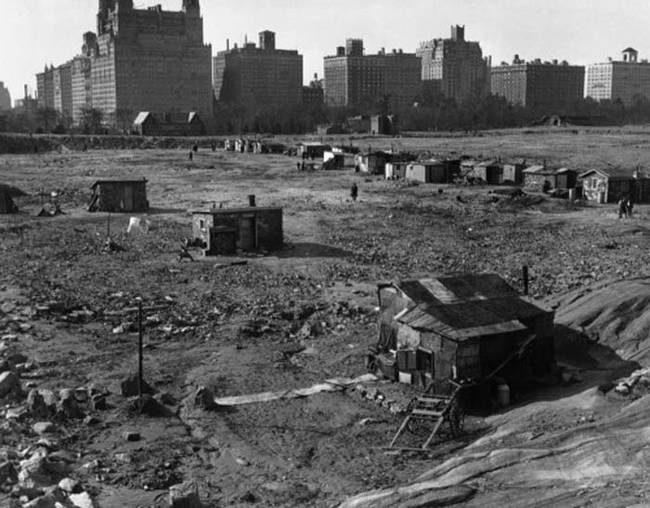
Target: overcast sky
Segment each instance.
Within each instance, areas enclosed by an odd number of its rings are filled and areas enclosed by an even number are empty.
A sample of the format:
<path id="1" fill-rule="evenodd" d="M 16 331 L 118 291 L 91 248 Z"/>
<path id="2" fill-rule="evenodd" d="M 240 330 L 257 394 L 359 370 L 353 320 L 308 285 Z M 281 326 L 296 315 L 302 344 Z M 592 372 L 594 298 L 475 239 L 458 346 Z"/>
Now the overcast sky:
<path id="1" fill-rule="evenodd" d="M 422 40 L 449 36 L 451 24 L 466 25 L 466 39 L 480 42 L 485 55 L 491 55 L 495 65 L 518 54 L 524 59 L 563 60 L 578 64 L 588 64 L 619 56 L 621 50 L 630 45 L 640 51 L 640 58 L 650 57 L 650 2 L 646 0 L 626 0 L 618 3 L 606 0 L 229 0 L 201 0 L 206 42 L 212 45 L 213 54 L 225 48 L 225 39 L 241 43 L 246 35 L 253 41 L 257 41 L 257 33 L 266 29 L 276 31 L 277 48 L 299 50 L 304 56 L 305 83 L 317 72 L 322 76 L 323 56 L 331 54 L 349 37 L 363 37 L 366 51 L 372 54 L 384 46 L 387 50 L 398 47 L 412 53 Z M 10 90 L 13 99 L 22 96 L 23 83 L 35 88 L 35 73 L 42 71 L 44 64 L 62 64 L 80 51 L 83 32 L 95 30 L 98 1 L 94 0 L 0 0 L 0 78 Z M 160 3 L 166 10 L 179 10 L 183 0 L 135 0 L 136 8 Z"/>

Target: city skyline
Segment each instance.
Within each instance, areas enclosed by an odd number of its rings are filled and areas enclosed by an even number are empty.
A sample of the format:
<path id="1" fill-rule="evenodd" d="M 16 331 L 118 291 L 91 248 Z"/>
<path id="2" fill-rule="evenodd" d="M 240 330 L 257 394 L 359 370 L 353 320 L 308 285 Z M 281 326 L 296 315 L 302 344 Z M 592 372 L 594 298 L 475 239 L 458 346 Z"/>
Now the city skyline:
<path id="1" fill-rule="evenodd" d="M 423 40 L 448 37 L 450 25 L 465 25 L 467 40 L 480 42 L 484 56 L 491 56 L 493 65 L 511 61 L 515 53 L 524 59 L 563 60 L 580 65 L 606 61 L 609 56 L 618 59 L 624 47 L 631 46 L 638 50 L 642 59 L 650 56 L 650 34 L 645 30 L 644 21 L 650 14 L 650 5 L 639 0 L 626 1 L 625 10 L 604 1 L 569 1 L 550 0 L 541 5 L 533 1 L 494 0 L 488 3 L 477 0 L 431 2 L 414 0 L 399 4 L 386 0 L 360 0 L 351 5 L 341 0 L 311 2 L 298 5 L 289 0 L 276 0 L 272 4 L 255 0 L 241 0 L 235 9 L 226 9 L 216 1 L 204 0 L 201 4 L 205 28 L 205 42 L 212 45 L 213 55 L 225 48 L 227 38 L 232 44 L 256 40 L 258 32 L 266 29 L 276 31 L 279 47 L 298 50 L 304 57 L 303 81 L 307 84 L 314 72 L 323 75 L 323 57 L 333 54 L 340 41 L 350 37 L 363 38 L 366 53 L 375 53 L 384 46 L 388 50 L 399 48 L 412 53 Z M 9 89 L 14 101 L 23 96 L 23 84 L 36 89 L 35 76 L 47 64 L 61 65 L 80 52 L 83 32 L 96 30 L 96 2 L 85 0 L 60 0 L 55 9 L 46 0 L 26 0 L 5 5 L 0 20 L 0 44 L 5 48 L 0 66 L 0 77 Z M 182 0 L 135 1 L 137 7 L 146 7 L 159 3 L 167 10 L 178 10 Z M 396 8 L 405 14 L 395 17 Z"/>

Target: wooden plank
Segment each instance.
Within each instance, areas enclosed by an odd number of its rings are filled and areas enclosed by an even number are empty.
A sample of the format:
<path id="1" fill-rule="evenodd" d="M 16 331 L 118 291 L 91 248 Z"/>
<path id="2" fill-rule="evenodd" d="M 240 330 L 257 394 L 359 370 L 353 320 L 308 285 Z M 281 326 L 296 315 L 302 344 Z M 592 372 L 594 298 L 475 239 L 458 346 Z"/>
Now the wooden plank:
<path id="1" fill-rule="evenodd" d="M 429 437 L 422 447 L 423 450 L 426 450 L 440 427 L 443 421 L 442 417 L 441 419 L 439 419 L 431 433 Z"/>
<path id="2" fill-rule="evenodd" d="M 439 418 L 443 416 L 443 412 L 427 410 L 425 409 L 413 409 L 412 411 L 412 415 L 417 416 L 421 415 L 424 416 L 428 416 L 432 417 Z"/>
<path id="3" fill-rule="evenodd" d="M 445 402 L 451 399 L 453 397 L 451 396 L 437 395 L 434 397 L 417 397 L 417 400 L 426 403 L 434 403 Z"/>
<path id="4" fill-rule="evenodd" d="M 406 426 L 409 421 L 412 415 L 408 415 L 404 420 L 401 425 L 393 439 L 390 445 L 390 448 L 392 448 L 400 435 L 406 427 Z"/>

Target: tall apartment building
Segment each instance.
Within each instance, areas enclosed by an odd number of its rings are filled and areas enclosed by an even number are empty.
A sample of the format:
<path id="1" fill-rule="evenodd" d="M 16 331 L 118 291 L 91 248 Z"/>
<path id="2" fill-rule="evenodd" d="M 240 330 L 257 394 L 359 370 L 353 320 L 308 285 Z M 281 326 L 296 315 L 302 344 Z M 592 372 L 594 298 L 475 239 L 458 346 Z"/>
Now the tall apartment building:
<path id="1" fill-rule="evenodd" d="M 531 62 L 525 62 L 516 55 L 511 65 L 504 63 L 491 69 L 491 94 L 502 96 L 510 103 L 541 110 L 551 113 L 563 108 L 583 97 L 585 68 L 581 66 L 570 65 L 565 61 L 558 63 L 557 59 L 552 62 L 543 62 L 538 59 Z"/>
<path id="2" fill-rule="evenodd" d="M 65 119 L 72 119 L 72 62 L 67 62 L 57 67 L 52 66 L 46 67 L 42 73 L 37 74 L 37 81 L 38 103 L 39 107 L 53 109 L 60 113 Z"/>
<path id="3" fill-rule="evenodd" d="M 0 81 L 0 111 L 6 111 L 12 109 L 11 97 L 9 90 L 5 87 L 4 82 Z"/>
<path id="4" fill-rule="evenodd" d="M 422 80 L 434 85 L 446 98 L 452 98 L 459 104 L 485 96 L 489 90 L 489 60 L 483 57 L 482 50 L 479 43 L 465 40 L 465 26 L 451 26 L 451 39 L 435 39 L 421 43 L 415 54 L 420 57 L 422 62 L 421 72 Z"/>
<path id="5" fill-rule="evenodd" d="M 102 111 L 105 119 L 114 124 L 123 116 L 135 117 L 140 110 L 163 113 L 196 111 L 204 118 L 212 117 L 212 92 L 210 80 L 211 58 L 211 46 L 203 44 L 203 21 L 200 11 L 199 0 L 182 0 L 182 11 L 164 11 L 159 5 L 145 9 L 134 9 L 133 0 L 99 0 L 99 11 L 97 17 L 97 38 L 94 48 L 87 48 L 90 60 L 92 106 Z"/>
<path id="6" fill-rule="evenodd" d="M 49 67 L 46 65 L 43 72 L 36 75 L 37 81 L 37 97 L 39 108 L 54 108 L 54 68 L 51 64 Z"/>
<path id="7" fill-rule="evenodd" d="M 607 100 L 621 100 L 626 107 L 632 104 L 635 96 L 643 96 L 650 100 L 650 63 L 646 60 L 638 62 L 638 52 L 629 46 L 622 53 L 622 61 L 611 61 L 589 65 L 586 72 L 586 79 L 585 96 L 598 101 Z"/>
<path id="8" fill-rule="evenodd" d="M 75 57 L 71 62 L 71 89 L 72 93 L 71 100 L 71 107 L 73 124 L 78 125 L 82 123 L 84 109 L 92 108 L 92 92 L 91 69 L 91 59 L 85 53 Z M 84 35 L 84 40 L 94 41 L 96 38 L 93 33 L 88 33 Z"/>
<path id="9" fill-rule="evenodd" d="M 421 59 L 414 54 L 404 53 L 401 49 L 387 52 L 383 49 L 376 54 L 364 55 L 363 39 L 347 39 L 345 47 L 338 47 L 336 55 L 324 57 L 324 96 L 326 105 L 336 107 L 349 106 L 376 107 L 380 103 L 386 104 L 390 107 L 394 108 L 413 103 L 420 91 L 421 81 Z"/>
<path id="10" fill-rule="evenodd" d="M 64 118 L 71 119 L 72 117 L 72 62 L 68 62 L 53 69 L 53 95 L 54 109 L 61 113 Z"/>
<path id="11" fill-rule="evenodd" d="M 264 31 L 259 34 L 259 46 L 246 42 L 242 48 L 236 45 L 231 49 L 228 42 L 226 51 L 218 52 L 213 61 L 213 85 L 215 97 L 222 102 L 251 105 L 253 107 L 269 105 L 273 106 L 298 104 L 302 101 L 303 57 L 295 50 L 284 50 L 276 48 L 274 31 Z"/>

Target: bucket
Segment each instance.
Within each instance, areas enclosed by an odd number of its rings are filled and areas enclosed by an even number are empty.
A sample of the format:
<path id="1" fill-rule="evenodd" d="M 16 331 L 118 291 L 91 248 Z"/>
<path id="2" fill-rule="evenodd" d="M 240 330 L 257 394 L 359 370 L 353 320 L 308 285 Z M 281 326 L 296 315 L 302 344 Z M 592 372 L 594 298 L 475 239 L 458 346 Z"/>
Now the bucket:
<path id="1" fill-rule="evenodd" d="M 510 402 L 510 387 L 506 384 L 501 384 L 497 386 L 497 401 L 500 407 L 505 407 L 509 406 Z"/>

